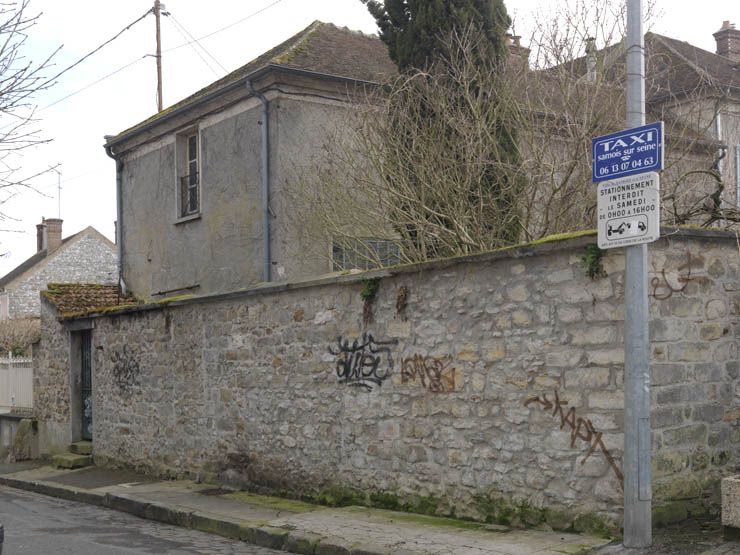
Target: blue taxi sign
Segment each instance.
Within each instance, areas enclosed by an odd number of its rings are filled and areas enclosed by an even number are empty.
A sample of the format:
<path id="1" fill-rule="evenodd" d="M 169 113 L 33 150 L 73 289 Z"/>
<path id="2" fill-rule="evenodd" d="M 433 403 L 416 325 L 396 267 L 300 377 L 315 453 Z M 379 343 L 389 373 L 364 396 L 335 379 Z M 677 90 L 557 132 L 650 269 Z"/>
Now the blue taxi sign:
<path id="1" fill-rule="evenodd" d="M 592 181 L 595 183 L 643 173 L 659 171 L 663 169 L 664 141 L 664 129 L 663 122 L 656 122 L 643 126 L 629 129 L 592 139 Z"/>

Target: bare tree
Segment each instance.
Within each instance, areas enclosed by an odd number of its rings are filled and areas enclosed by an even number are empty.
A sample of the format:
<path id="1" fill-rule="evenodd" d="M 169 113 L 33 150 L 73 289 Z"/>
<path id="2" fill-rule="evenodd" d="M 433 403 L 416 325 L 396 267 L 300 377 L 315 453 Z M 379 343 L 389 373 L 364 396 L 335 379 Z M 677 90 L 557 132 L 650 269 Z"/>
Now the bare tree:
<path id="1" fill-rule="evenodd" d="M 31 345 L 40 339 L 40 320 L 32 318 L 19 319 L 0 321 L 0 352 L 4 353 L 11 352 L 15 356 L 23 356 L 29 354 Z"/>
<path id="2" fill-rule="evenodd" d="M 552 16 L 536 19 L 528 50 L 513 42 L 509 69 L 504 75 L 474 59 L 477 37 L 471 30 L 451 34 L 444 72 L 406 74 L 376 90 L 328 136 L 325 155 L 308 171 L 300 169 L 294 201 L 304 208 L 302 233 L 313 235 L 318 254 L 325 254 L 328 240 L 347 263 L 335 267 L 367 267 L 473 253 L 595 226 L 596 197 L 591 179 L 591 138 L 623 128 L 625 65 L 621 3 L 611 2 L 597 6 L 584 0 L 576 0 Z M 675 73 L 683 71 L 658 48 L 649 54 L 648 119 L 665 121 L 667 142 L 666 167 L 662 175 L 663 219 L 665 224 L 729 225 L 737 221 L 737 207 L 723 183 L 717 162 L 721 146 L 712 136 L 712 121 L 729 100 L 721 85 L 705 73 L 686 90 L 675 87 Z M 517 130 L 519 151 L 516 163 L 496 150 L 492 136 L 497 121 L 504 119 Z M 486 191 L 480 187 L 489 171 L 505 175 L 507 187 Z M 425 117 L 431 110 L 436 118 Z"/>
<path id="3" fill-rule="evenodd" d="M 32 147 L 49 141 L 40 136 L 36 116 L 35 96 L 53 85 L 44 75 L 56 51 L 38 63 L 25 57 L 24 52 L 31 30 L 38 20 L 40 15 L 28 15 L 30 0 L 23 0 L 13 3 L 0 3 L 0 205 L 25 189 L 33 189 L 32 180 L 49 169 L 36 173 L 32 172 L 24 173 L 19 160 L 19 154 Z M 0 220 L 8 219 L 8 215 L 0 212 Z"/>

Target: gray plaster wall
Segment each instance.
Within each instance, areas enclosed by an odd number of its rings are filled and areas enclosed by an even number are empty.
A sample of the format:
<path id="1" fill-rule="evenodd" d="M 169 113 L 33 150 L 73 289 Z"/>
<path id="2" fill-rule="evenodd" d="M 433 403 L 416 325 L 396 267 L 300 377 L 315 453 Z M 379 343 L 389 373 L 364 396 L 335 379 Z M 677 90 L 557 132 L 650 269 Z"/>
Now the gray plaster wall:
<path id="1" fill-rule="evenodd" d="M 251 110 L 228 120 L 201 129 L 201 213 L 199 218 L 183 221 L 178 218 L 177 206 L 176 147 L 173 141 L 143 155 L 124 162 L 123 194 L 124 250 L 123 268 L 126 284 L 136 294 L 146 299 L 157 293 L 166 293 L 198 286 L 194 291 L 199 293 L 239 288 L 259 281 L 261 268 L 255 261 L 260 253 L 261 224 L 259 220 L 259 130 L 256 119 L 259 113 Z"/>
<path id="2" fill-rule="evenodd" d="M 369 313 L 362 304 L 363 276 L 346 276 L 169 304 L 96 317 L 94 333 L 94 437 L 96 460 L 123 463 L 167 475 L 186 474 L 208 476 L 254 488 L 318 496 L 325 491 L 381 493 L 413 505 L 421 500 L 434 511 L 481 518 L 595 513 L 618 521 L 622 502 L 624 258 L 620 250 L 609 251 L 602 263 L 607 276 L 591 280 L 585 274 L 581 257 L 595 237 L 588 237 L 466 258 L 378 272 L 378 293 Z M 701 513 L 718 501 L 719 478 L 736 472 L 740 453 L 740 259 L 735 238 L 674 234 L 653 244 L 650 250 L 653 456 L 655 507 L 669 517 Z M 67 387 L 62 369 L 52 366 L 34 401 L 40 416 L 57 423 L 68 417 L 60 398 Z M 62 349 L 65 323 L 45 322 L 48 365 Z"/>
<path id="3" fill-rule="evenodd" d="M 331 238 L 326 235 L 321 218 L 326 216 L 326 210 L 316 210 L 310 189 L 322 186 L 318 172 L 334 145 L 333 140 L 343 132 L 343 126 L 351 124 L 352 105 L 345 102 L 311 99 L 281 98 L 275 103 L 278 114 L 277 140 L 274 156 L 275 163 L 271 204 L 274 215 L 273 237 L 274 280 L 279 281 L 321 275 L 332 271 L 331 250 Z"/>
<path id="4" fill-rule="evenodd" d="M 5 289 L 9 296 L 9 318 L 40 317 L 40 291 L 46 289 L 47 283 L 84 283 L 117 284 L 117 259 L 115 247 L 95 231 L 87 230 L 82 232 L 82 236 L 74 239 L 49 255 L 26 273 L 7 285 Z"/>
<path id="5" fill-rule="evenodd" d="M 202 206 L 199 217 L 183 221 L 177 218 L 176 145 L 173 134 L 153 145 L 143 147 L 124 158 L 123 191 L 124 253 L 123 268 L 126 284 L 138 297 L 147 298 L 188 291 L 200 294 L 230 291 L 252 286 L 263 280 L 263 235 L 261 141 L 262 107 L 254 98 L 241 101 L 221 114 L 207 116 L 192 125 L 200 125 L 201 183 Z M 329 121 L 336 125 L 337 116 L 346 110 L 338 104 L 268 92 L 270 104 L 270 157 L 272 280 L 278 281 L 325 273 L 331 270 L 328 241 L 322 257 L 317 257 L 315 247 L 300 232 L 295 214 L 302 209 L 282 193 L 287 180 L 296 180 L 295 168 L 316 163 L 322 154 L 323 126 Z"/>

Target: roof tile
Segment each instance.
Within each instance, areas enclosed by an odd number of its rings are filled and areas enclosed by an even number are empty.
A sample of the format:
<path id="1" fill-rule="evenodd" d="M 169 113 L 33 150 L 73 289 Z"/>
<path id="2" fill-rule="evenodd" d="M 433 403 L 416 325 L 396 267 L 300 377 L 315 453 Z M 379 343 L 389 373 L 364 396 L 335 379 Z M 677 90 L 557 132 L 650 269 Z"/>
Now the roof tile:
<path id="1" fill-rule="evenodd" d="M 85 314 L 104 311 L 111 308 L 136 305 L 137 301 L 134 297 L 122 295 L 117 285 L 84 284 L 72 284 L 50 283 L 41 294 L 52 303 L 63 317 L 77 316 Z"/>
<path id="2" fill-rule="evenodd" d="M 305 29 L 241 67 L 173 105 L 108 140 L 109 144 L 136 131 L 145 125 L 162 118 L 173 111 L 194 104 L 211 93 L 245 78 L 259 70 L 269 66 L 274 66 L 313 72 L 338 77 L 371 82 L 382 82 L 398 74 L 397 68 L 390 58 L 385 44 L 377 37 L 319 21 L 315 21 Z"/>

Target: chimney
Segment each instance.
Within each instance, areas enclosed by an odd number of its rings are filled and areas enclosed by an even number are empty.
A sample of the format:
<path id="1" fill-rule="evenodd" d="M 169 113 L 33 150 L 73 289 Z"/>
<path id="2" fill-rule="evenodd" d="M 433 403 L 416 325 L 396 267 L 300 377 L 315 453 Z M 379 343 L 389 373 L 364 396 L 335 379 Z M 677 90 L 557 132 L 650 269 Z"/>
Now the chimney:
<path id="1" fill-rule="evenodd" d="M 587 79 L 591 82 L 595 82 L 597 78 L 597 51 L 594 38 L 589 36 L 586 40 L 586 57 Z"/>
<path id="2" fill-rule="evenodd" d="M 37 253 L 46 248 L 45 242 L 46 236 L 46 226 L 45 221 L 42 217 L 42 222 L 36 225 L 37 231 Z"/>
<path id="3" fill-rule="evenodd" d="M 721 56 L 728 58 L 734 62 L 740 62 L 740 30 L 735 28 L 735 24 L 731 24 L 729 20 L 724 21 L 721 29 L 713 34 L 717 44 L 716 53 Z"/>
<path id="4" fill-rule="evenodd" d="M 61 245 L 62 239 L 62 226 L 63 220 L 59 219 L 44 219 L 45 227 L 45 245 L 48 254 L 57 249 Z"/>
<path id="5" fill-rule="evenodd" d="M 529 67 L 529 61 L 530 49 L 521 45 L 521 36 L 508 33 L 506 35 L 508 48 L 510 53 L 510 60 L 514 65 L 516 69 L 527 68 Z"/>

